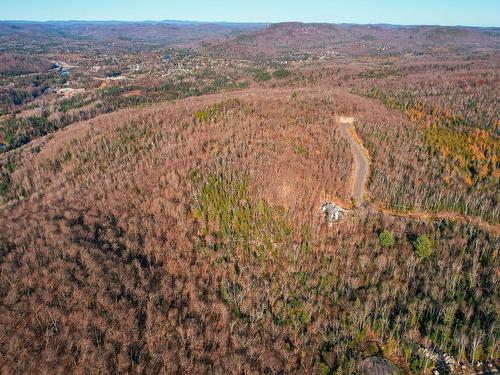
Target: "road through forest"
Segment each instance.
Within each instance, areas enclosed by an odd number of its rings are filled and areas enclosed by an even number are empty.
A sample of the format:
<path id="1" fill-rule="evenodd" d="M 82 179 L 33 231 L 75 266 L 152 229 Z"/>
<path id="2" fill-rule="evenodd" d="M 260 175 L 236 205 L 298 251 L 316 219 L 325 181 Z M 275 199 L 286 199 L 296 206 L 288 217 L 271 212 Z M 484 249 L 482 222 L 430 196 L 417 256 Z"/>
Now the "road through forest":
<path id="1" fill-rule="evenodd" d="M 356 206 L 360 206 L 363 203 L 366 190 L 366 185 L 369 173 L 369 164 L 370 164 L 367 153 L 360 143 L 360 141 L 355 132 L 354 124 L 354 119 L 352 118 L 341 117 L 339 120 L 340 128 L 350 145 L 354 160 L 354 165 L 353 169 L 354 171 L 352 185 L 352 197 Z"/>
<path id="2" fill-rule="evenodd" d="M 350 145 L 351 150 L 354 159 L 351 196 L 356 207 L 362 207 L 365 197 L 367 180 L 369 175 L 370 161 L 368 152 L 362 143 L 356 132 L 354 125 L 354 118 L 350 117 L 340 117 L 338 120 L 342 134 L 345 136 Z M 481 227 L 497 236 L 500 235 L 500 224 L 491 224 L 478 217 L 465 215 L 454 212 L 431 212 L 423 211 L 401 212 L 396 212 L 389 209 L 372 204 L 365 204 L 364 208 L 372 212 L 382 213 L 383 215 L 395 217 L 405 217 L 420 220 L 453 220 L 472 223 Z"/>

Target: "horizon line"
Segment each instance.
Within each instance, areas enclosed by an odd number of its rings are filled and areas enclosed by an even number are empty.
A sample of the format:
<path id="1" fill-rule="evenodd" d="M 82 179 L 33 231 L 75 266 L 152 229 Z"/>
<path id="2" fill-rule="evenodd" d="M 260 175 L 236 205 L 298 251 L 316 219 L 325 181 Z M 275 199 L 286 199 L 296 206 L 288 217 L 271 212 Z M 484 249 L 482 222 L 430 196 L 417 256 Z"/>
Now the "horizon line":
<path id="1" fill-rule="evenodd" d="M 60 19 L 34 20 L 12 19 L 0 19 L 0 22 L 6 23 L 10 22 L 29 23 L 68 23 L 72 22 L 79 23 L 160 23 L 172 22 L 183 23 L 213 24 L 231 24 L 268 25 L 292 23 L 304 24 L 331 25 L 348 25 L 371 26 L 396 26 L 419 27 L 431 26 L 432 27 L 456 27 L 489 28 L 500 28 L 500 26 L 463 24 L 424 24 L 386 23 L 388 22 L 372 23 L 342 22 L 326 22 L 314 21 L 310 22 L 304 21 L 281 21 L 277 22 L 255 21 L 225 21 L 191 20 L 168 19 L 156 20 L 124 20 L 114 19 L 102 20 L 80 19 L 68 19 L 64 20 Z"/>

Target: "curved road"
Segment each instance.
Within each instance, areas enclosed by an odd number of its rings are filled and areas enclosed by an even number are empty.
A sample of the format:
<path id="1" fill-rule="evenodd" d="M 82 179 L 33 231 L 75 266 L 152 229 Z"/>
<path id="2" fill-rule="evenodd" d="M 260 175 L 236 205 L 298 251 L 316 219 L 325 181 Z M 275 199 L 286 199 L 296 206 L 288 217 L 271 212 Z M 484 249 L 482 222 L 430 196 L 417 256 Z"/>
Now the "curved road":
<path id="1" fill-rule="evenodd" d="M 350 117 L 340 117 L 338 120 L 342 132 L 348 141 L 350 145 L 354 160 L 352 183 L 352 196 L 355 206 L 359 207 L 363 205 L 366 191 L 366 185 L 369 173 L 370 162 L 368 152 L 361 142 L 356 132 L 354 125 L 354 118 Z M 500 225 L 487 223 L 482 219 L 478 217 L 463 215 L 452 212 L 433 212 L 418 211 L 399 213 L 386 208 L 371 205 L 364 207 L 373 212 L 377 212 L 387 216 L 398 217 L 405 217 L 422 220 L 439 220 L 443 219 L 474 223 L 495 235 L 500 235 Z"/>
<path id="2" fill-rule="evenodd" d="M 366 184 L 369 173 L 369 161 L 366 150 L 362 146 L 355 132 L 355 129 L 353 124 L 354 120 L 353 118 L 349 118 L 341 117 L 339 120 L 340 128 L 350 145 L 354 160 L 354 171 L 352 185 L 352 197 L 356 206 L 359 206 L 363 203 L 366 190 Z"/>

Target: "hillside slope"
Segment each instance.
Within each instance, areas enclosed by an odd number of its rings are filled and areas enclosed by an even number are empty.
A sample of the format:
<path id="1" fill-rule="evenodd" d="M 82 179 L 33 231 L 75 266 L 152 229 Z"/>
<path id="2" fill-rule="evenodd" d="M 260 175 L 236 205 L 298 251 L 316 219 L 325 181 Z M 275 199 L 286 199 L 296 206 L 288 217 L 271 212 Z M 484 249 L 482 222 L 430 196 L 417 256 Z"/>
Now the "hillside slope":
<path id="1" fill-rule="evenodd" d="M 383 354 L 406 371 L 423 372 L 427 363 L 418 350 L 437 339 L 446 351 L 464 360 L 479 336 L 484 357 L 494 358 L 498 352 L 496 319 L 499 238 L 469 223 L 428 222 L 357 211 L 347 220 L 329 229 L 320 215 L 320 204 L 333 197 L 348 200 L 352 158 L 348 143 L 335 122 L 336 115 L 372 116 L 374 121 L 400 117 L 367 99 L 323 87 L 315 89 L 264 88 L 192 98 L 141 108 L 126 109 L 77 124 L 16 150 L 18 157 L 7 193 L 10 199 L 0 210 L 0 315 L 4 329 L 0 334 L 0 366 L 5 373 L 56 372 L 127 373 L 299 373 L 351 371 L 363 357 Z M 432 238 L 432 255 L 422 260 L 414 250 L 415 239 L 423 234 Z M 378 234 L 385 229 L 395 236 L 392 247 L 381 244 Z"/>
<path id="2" fill-rule="evenodd" d="M 447 53 L 460 51 L 485 50 L 489 49 L 493 51 L 498 45 L 498 38 L 500 34 L 500 29 L 494 28 L 419 26 L 367 25 L 281 23 L 269 25 L 265 28 L 243 33 L 220 43 L 210 46 L 209 50 L 216 55 L 251 58 L 279 58 L 287 60 L 293 60 L 303 56 L 331 54 L 338 57 L 343 56 L 391 56 L 409 53 L 414 54 Z"/>

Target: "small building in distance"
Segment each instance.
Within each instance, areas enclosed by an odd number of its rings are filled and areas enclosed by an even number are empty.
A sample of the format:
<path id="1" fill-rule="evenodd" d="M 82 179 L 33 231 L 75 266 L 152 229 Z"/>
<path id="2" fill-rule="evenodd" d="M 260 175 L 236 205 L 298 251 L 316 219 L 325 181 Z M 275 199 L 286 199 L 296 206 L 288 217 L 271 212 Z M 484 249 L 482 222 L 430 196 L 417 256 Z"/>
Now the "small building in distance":
<path id="1" fill-rule="evenodd" d="M 57 94 L 66 98 L 70 98 L 77 94 L 84 93 L 85 91 L 85 89 L 81 88 L 79 89 L 67 88 L 62 88 L 58 90 L 57 89 Z"/>
<path id="2" fill-rule="evenodd" d="M 58 62 L 53 62 L 52 69 L 51 67 L 50 72 L 57 72 L 61 73 L 61 75 L 67 78 L 68 77 L 71 75 L 71 69 L 76 67 L 77 66 L 73 66 L 66 63 Z"/>
<path id="3" fill-rule="evenodd" d="M 58 72 L 62 74 L 62 75 L 66 77 L 69 76 L 69 72 L 68 69 L 64 68 L 61 64 L 56 62 L 57 63 L 54 63 L 51 70 L 49 71 L 54 72 Z"/>
<path id="4" fill-rule="evenodd" d="M 327 222 L 332 223 L 336 221 L 339 221 L 345 213 L 344 209 L 338 205 L 333 203 L 324 203 L 321 208 Z"/>
<path id="5" fill-rule="evenodd" d="M 169 62 L 171 59 L 171 57 L 169 53 L 165 53 L 163 56 L 163 61 L 165 62 Z"/>

